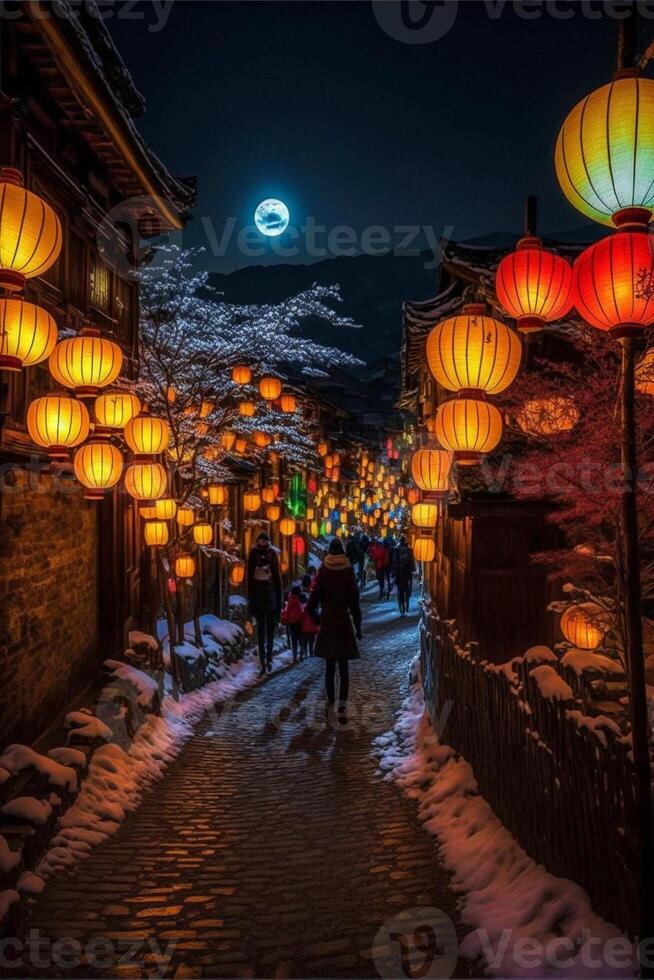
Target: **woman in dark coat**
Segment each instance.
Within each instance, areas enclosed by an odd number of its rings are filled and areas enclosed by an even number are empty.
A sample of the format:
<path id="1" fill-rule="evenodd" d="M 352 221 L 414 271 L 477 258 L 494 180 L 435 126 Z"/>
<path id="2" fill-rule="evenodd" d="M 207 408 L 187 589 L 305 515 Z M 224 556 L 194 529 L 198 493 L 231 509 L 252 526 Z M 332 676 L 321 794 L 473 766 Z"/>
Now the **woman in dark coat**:
<path id="1" fill-rule="evenodd" d="M 256 545 L 250 552 L 248 563 L 247 585 L 250 611 L 256 619 L 259 652 L 261 663 L 260 676 L 272 670 L 274 635 L 280 616 L 282 604 L 282 584 L 277 554 L 271 546 L 270 539 L 267 533 L 263 532 L 258 535 Z"/>
<path id="2" fill-rule="evenodd" d="M 340 540 L 336 538 L 330 543 L 329 552 L 319 570 L 316 583 L 306 607 L 309 614 L 314 616 L 319 606 L 321 611 L 320 627 L 314 655 L 326 660 L 325 684 L 329 711 L 335 703 L 335 675 L 337 665 L 339 673 L 339 721 L 345 723 L 346 704 L 349 691 L 349 660 L 359 658 L 359 653 L 356 640 L 361 638 L 361 615 L 358 590 L 352 565 L 346 556 Z"/>

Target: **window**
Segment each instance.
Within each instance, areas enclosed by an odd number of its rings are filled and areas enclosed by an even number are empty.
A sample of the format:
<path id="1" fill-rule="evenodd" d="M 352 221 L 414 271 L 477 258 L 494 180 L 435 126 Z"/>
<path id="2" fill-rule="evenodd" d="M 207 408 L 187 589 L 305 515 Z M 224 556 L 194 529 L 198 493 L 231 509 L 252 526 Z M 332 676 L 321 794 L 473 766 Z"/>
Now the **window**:
<path id="1" fill-rule="evenodd" d="M 111 275 L 109 267 L 99 255 L 93 253 L 92 260 L 90 279 L 91 305 L 102 312 L 109 314 L 110 310 L 111 282 Z"/>

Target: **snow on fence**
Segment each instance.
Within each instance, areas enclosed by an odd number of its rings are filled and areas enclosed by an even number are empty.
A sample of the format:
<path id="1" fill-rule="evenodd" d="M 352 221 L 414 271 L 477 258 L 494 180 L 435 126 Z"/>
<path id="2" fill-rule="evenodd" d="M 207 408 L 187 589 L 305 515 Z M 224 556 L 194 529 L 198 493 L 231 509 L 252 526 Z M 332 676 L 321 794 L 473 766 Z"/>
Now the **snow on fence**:
<path id="1" fill-rule="evenodd" d="M 591 711 L 582 685 L 570 685 L 570 666 L 546 655 L 547 648 L 537 648 L 528 656 L 499 667 L 486 663 L 478 650 L 459 645 L 452 623 L 441 620 L 431 602 L 425 602 L 421 630 L 421 659 L 425 700 L 433 723 L 447 718 L 441 738 L 470 762 L 483 797 L 529 855 L 552 873 L 576 881 L 585 889 L 596 912 L 632 933 L 636 922 L 637 842 L 630 828 L 636 826 L 634 807 L 634 774 L 629 755 L 631 743 L 616 720 Z M 614 670 L 608 683 L 618 684 Z"/>

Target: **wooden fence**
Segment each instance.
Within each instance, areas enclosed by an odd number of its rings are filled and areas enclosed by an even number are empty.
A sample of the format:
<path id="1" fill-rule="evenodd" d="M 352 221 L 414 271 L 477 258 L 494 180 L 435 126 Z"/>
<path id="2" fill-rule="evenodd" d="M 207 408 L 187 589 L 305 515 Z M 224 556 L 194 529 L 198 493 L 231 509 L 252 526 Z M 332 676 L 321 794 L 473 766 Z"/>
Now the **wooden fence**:
<path id="1" fill-rule="evenodd" d="M 528 854 L 553 874 L 574 880 L 585 889 L 596 912 L 633 934 L 637 921 L 636 877 L 637 846 L 635 827 L 633 768 L 629 758 L 630 744 L 612 722 L 604 723 L 600 714 L 588 714 L 588 705 L 578 696 L 561 700 L 543 695 L 525 660 L 501 669 L 483 662 L 479 651 L 460 647 L 452 623 L 441 620 L 431 602 L 426 601 L 421 629 L 422 676 L 428 710 L 434 723 L 449 702 L 450 712 L 440 738 L 463 755 L 473 768 L 481 794 Z M 557 662 L 550 666 L 561 675 Z"/>

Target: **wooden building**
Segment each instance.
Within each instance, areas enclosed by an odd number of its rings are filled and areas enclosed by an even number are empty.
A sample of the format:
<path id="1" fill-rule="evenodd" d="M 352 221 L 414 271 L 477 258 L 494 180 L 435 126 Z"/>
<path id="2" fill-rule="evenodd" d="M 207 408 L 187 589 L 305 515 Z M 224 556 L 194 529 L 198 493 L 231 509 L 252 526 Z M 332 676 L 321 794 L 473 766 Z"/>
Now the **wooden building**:
<path id="1" fill-rule="evenodd" d="M 122 344 L 125 376 L 136 376 L 138 344 L 138 286 L 131 274 L 138 263 L 139 243 L 153 234 L 180 228 L 195 196 L 192 184 L 174 178 L 141 140 L 134 123 L 145 107 L 93 4 L 60 3 L 24 2 L 2 21 L 0 63 L 0 165 L 20 169 L 26 185 L 55 208 L 63 228 L 63 247 L 58 261 L 45 275 L 29 281 L 25 297 L 48 309 L 61 330 L 73 332 L 90 323 Z M 3 375 L 0 453 L 0 657 L 3 679 L 0 689 L 0 741 L 33 739 L 65 703 L 97 674 L 101 656 L 119 650 L 138 610 L 140 551 L 135 506 L 126 494 L 115 493 L 99 505 L 85 501 L 67 473 L 47 473 L 26 432 L 25 417 L 29 401 L 53 387 L 46 363 L 19 373 Z"/>

